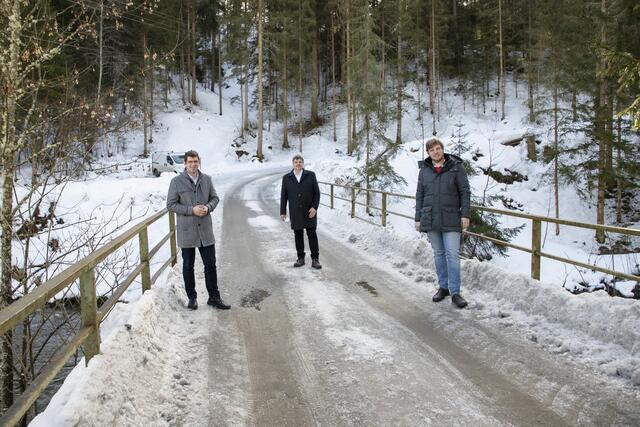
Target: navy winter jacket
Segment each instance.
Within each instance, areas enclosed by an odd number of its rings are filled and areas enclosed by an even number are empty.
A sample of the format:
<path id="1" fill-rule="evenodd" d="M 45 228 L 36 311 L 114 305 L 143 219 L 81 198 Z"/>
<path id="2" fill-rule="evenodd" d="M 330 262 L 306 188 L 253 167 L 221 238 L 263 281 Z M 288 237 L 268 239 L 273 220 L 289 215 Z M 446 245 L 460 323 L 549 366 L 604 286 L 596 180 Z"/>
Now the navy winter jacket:
<path id="1" fill-rule="evenodd" d="M 462 231 L 461 224 L 461 217 L 470 218 L 470 186 L 463 165 L 462 159 L 452 154 L 445 154 L 445 160 L 440 173 L 436 173 L 430 156 L 425 160 L 419 174 L 416 195 L 416 206 L 415 221 L 420 223 L 420 231 L 424 232 L 433 231 Z"/>

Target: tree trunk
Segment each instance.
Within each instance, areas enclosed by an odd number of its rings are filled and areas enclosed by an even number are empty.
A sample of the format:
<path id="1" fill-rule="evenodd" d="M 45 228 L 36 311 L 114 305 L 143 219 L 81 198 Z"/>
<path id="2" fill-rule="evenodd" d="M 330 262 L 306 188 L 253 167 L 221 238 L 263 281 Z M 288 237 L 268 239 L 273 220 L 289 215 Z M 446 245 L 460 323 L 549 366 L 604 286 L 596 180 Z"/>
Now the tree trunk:
<path id="1" fill-rule="evenodd" d="M 149 116 L 148 93 L 149 89 L 148 70 L 148 57 L 147 36 L 146 31 L 143 34 L 143 67 L 142 71 L 143 79 L 143 136 L 144 140 L 143 145 L 143 157 L 148 157 L 149 128 L 148 123 Z"/>
<path id="2" fill-rule="evenodd" d="M 425 138 L 425 129 L 423 108 L 423 100 L 422 93 L 423 86 L 420 82 L 418 76 L 421 70 L 421 63 L 417 58 L 421 58 L 420 51 L 420 45 L 416 42 L 414 45 L 414 53 L 416 60 L 416 79 L 415 84 L 417 88 L 417 111 L 421 129 L 421 137 L 422 159 L 425 158 L 424 148 Z M 420 13 L 416 10 L 415 17 L 415 27 L 419 28 L 421 23 L 420 20 Z M 425 30 L 425 41 L 428 45 L 428 35 Z M 428 62 L 425 63 L 426 67 L 425 70 L 428 69 Z M 428 61 L 428 57 L 425 59 Z"/>
<path id="3" fill-rule="evenodd" d="M 558 132 L 558 86 L 556 82 L 554 82 L 554 93 L 553 97 L 554 107 L 553 111 L 554 115 L 554 149 L 555 153 L 554 160 L 554 188 L 555 210 L 555 217 L 559 219 L 559 178 L 558 173 L 559 157 L 560 153 L 559 149 Z M 558 235 L 560 234 L 560 228 L 559 224 L 555 224 L 555 234 Z"/>
<path id="4" fill-rule="evenodd" d="M 185 46 L 184 43 L 181 47 L 180 60 L 180 82 L 181 98 L 184 106 L 186 105 L 187 95 L 185 91 L 185 68 L 186 70 L 185 61 L 185 57 L 186 53 Z"/>
<path id="5" fill-rule="evenodd" d="M 164 88 L 164 98 L 163 98 L 165 110 L 166 109 L 168 108 L 169 98 L 169 92 L 171 84 L 169 69 L 169 64 L 165 63 L 164 72 L 165 75 L 164 80 L 165 83 Z"/>
<path id="6" fill-rule="evenodd" d="M 186 6 L 186 33 L 184 42 L 185 44 L 184 52 L 185 58 L 185 72 L 186 98 L 190 103 L 192 98 L 191 91 L 191 28 L 191 24 L 190 7 L 188 3 Z"/>
<path id="7" fill-rule="evenodd" d="M 195 0 L 190 3 L 191 17 L 191 43 L 190 43 L 192 52 L 191 61 L 191 103 L 195 105 L 197 104 L 196 89 L 196 25 L 195 4 Z"/>
<path id="8" fill-rule="evenodd" d="M 13 1 L 8 21 L 9 39 L 9 63 L 4 66 L 4 105 L 2 121 L 2 161 L 3 193 L 0 214 L 2 221 L 0 225 L 0 256 L 2 264 L 0 310 L 13 302 L 12 281 L 13 196 L 13 189 L 15 166 L 15 158 L 17 150 L 16 125 L 16 112 L 18 101 L 21 42 L 22 27 L 21 12 L 21 2 Z M 7 331 L 2 340 L 2 351 L 0 359 L 0 383 L 2 387 L 0 405 L 3 412 L 13 404 L 13 349 L 12 345 L 13 331 Z"/>
<path id="9" fill-rule="evenodd" d="M 101 91 L 102 80 L 103 70 L 103 39 L 104 5 L 104 0 L 101 0 L 100 5 L 99 30 L 98 36 L 99 52 L 99 57 L 98 78 L 96 96 L 96 107 L 98 108 L 100 103 Z"/>
<path id="10" fill-rule="evenodd" d="M 500 67 L 500 87 L 501 113 L 501 120 L 505 120 L 506 86 L 505 71 L 504 58 L 503 33 L 502 28 L 503 24 L 502 11 L 502 0 L 498 0 L 499 12 L 499 45 Z"/>
<path id="11" fill-rule="evenodd" d="M 577 113 L 577 90 L 575 86 L 573 86 L 572 89 L 572 99 L 571 103 L 572 111 L 572 120 L 573 122 L 577 122 L 578 118 Z"/>
<path id="12" fill-rule="evenodd" d="M 347 91 L 347 153 L 350 157 L 353 152 L 353 143 L 351 131 L 353 118 L 352 115 L 352 97 L 351 78 L 350 74 L 351 70 L 350 61 L 350 18 L 350 4 L 351 0 L 346 0 L 346 32 L 345 36 L 346 40 L 345 51 L 346 83 Z"/>
<path id="13" fill-rule="evenodd" d="M 605 167 L 606 163 L 607 146 L 606 135 L 607 134 L 605 125 L 608 108 L 608 91 L 607 82 L 604 73 L 607 67 L 606 59 L 601 55 L 598 64 L 598 71 L 599 95 L 600 101 L 596 111 L 597 117 L 597 121 L 596 125 L 599 131 L 598 176 L 597 203 L 597 224 L 604 224 L 605 220 L 605 209 L 606 171 Z M 601 24 L 601 46 L 606 46 L 606 41 L 607 37 L 606 30 L 606 25 L 604 21 Z M 604 243 L 605 239 L 604 231 L 596 230 L 596 239 L 598 243 Z M 601 11 L 604 17 L 606 13 L 606 0 L 601 0 Z"/>
<path id="14" fill-rule="evenodd" d="M 605 123 L 607 147 L 605 155 L 605 171 L 607 172 L 606 177 L 606 186 L 607 192 L 614 192 L 616 185 L 615 177 L 613 171 L 614 164 L 613 159 L 614 124 L 613 120 L 614 112 L 613 108 L 614 104 L 614 95 L 608 91 L 607 96 L 608 101 L 607 108 L 605 112 Z"/>
<path id="15" fill-rule="evenodd" d="M 435 26 L 435 0 L 431 0 L 431 59 L 430 63 L 431 65 L 429 75 L 429 92 L 430 104 L 432 119 L 432 134 L 437 135 L 436 122 L 436 118 L 437 114 L 436 109 L 437 96 L 436 87 L 436 41 L 435 39 L 436 35 Z"/>
<path id="16" fill-rule="evenodd" d="M 622 197 L 623 191 L 622 168 L 622 132 L 621 119 L 622 118 L 618 117 L 616 122 L 617 126 L 617 135 L 616 158 L 616 221 L 618 225 L 622 222 Z M 618 106 L 617 110 L 620 111 L 620 101 L 618 97 Z"/>
<path id="17" fill-rule="evenodd" d="M 332 114 L 333 136 L 333 141 L 337 143 L 336 117 L 337 113 L 336 108 L 337 108 L 336 97 L 336 90 L 335 57 L 335 39 L 334 16 L 332 11 L 331 16 L 331 49 L 332 71 Z"/>
<path id="18" fill-rule="evenodd" d="M 458 11 L 457 4 L 458 0 L 452 0 L 452 18 L 454 29 L 455 40 L 454 41 L 455 45 L 454 50 L 456 73 L 459 77 L 461 73 L 462 53 L 463 49 L 461 45 L 461 41 L 460 34 L 458 16 Z"/>
<path id="19" fill-rule="evenodd" d="M 396 122 L 397 122 L 395 143 L 399 145 L 402 143 L 402 113 L 403 115 L 402 106 L 403 85 L 402 64 L 402 38 L 401 27 L 403 12 L 403 4 L 402 0 L 398 0 L 397 44 L 397 68 L 396 72 L 397 76 L 396 95 Z"/>
<path id="20" fill-rule="evenodd" d="M 381 115 L 383 107 L 382 104 L 382 94 L 386 87 L 386 48 L 384 44 L 381 47 L 381 81 L 382 91 L 379 92 L 378 97 L 378 115 Z M 385 41 L 385 2 L 382 1 L 380 4 L 381 9 L 381 23 L 380 27 L 381 35 L 381 40 Z M 398 18 L 400 23 L 400 16 L 399 18 Z M 402 0 L 398 0 L 399 2 Z"/>
<path id="21" fill-rule="evenodd" d="M 149 142 L 152 143 L 153 141 L 153 128 L 152 126 L 154 122 L 154 103 L 155 81 L 155 54 L 152 52 L 150 52 L 149 61 L 149 67 L 148 71 L 149 75 Z"/>
<path id="22" fill-rule="evenodd" d="M 370 188 L 370 153 L 371 149 L 370 142 L 370 117 L 368 111 L 364 116 L 364 121 L 366 142 L 365 167 L 366 188 Z M 370 215 L 371 196 L 371 192 L 367 191 L 365 192 L 366 200 L 366 213 Z"/>
<path id="23" fill-rule="evenodd" d="M 222 116 L 222 60 L 221 55 L 222 51 L 221 38 L 221 31 L 219 30 L 217 35 L 218 41 L 218 56 L 217 54 L 218 62 L 218 87 L 219 109 L 219 115 Z"/>
<path id="24" fill-rule="evenodd" d="M 317 25 L 314 21 L 314 29 L 312 39 L 312 48 L 311 57 L 312 55 L 311 66 L 312 91 L 311 98 L 311 115 L 310 119 L 312 128 L 315 128 L 319 122 L 318 111 L 319 78 L 319 70 L 317 57 L 318 53 L 318 38 Z"/>
<path id="25" fill-rule="evenodd" d="M 302 148 L 303 126 L 302 122 L 303 118 L 302 106 L 303 92 L 302 79 L 303 71 L 302 48 L 302 14 L 301 3 L 299 0 L 298 19 L 298 114 L 299 150 L 302 154 Z"/>
<path id="26" fill-rule="evenodd" d="M 263 33 L 262 14 L 263 0 L 258 0 L 258 83 L 257 81 L 258 89 L 258 130 L 257 153 L 256 153 L 258 160 L 262 161 L 263 157 L 263 112 L 263 50 L 262 43 Z"/>
<path id="27" fill-rule="evenodd" d="M 534 100 L 534 67 L 533 63 L 532 24 L 532 10 L 535 6 L 535 1 L 533 0 L 527 2 L 528 8 L 528 41 L 527 64 L 527 79 L 528 93 L 527 104 L 529 112 L 529 123 L 535 123 Z"/>
<path id="28" fill-rule="evenodd" d="M 267 99 L 268 128 L 268 132 L 271 132 L 271 128 L 273 96 L 273 89 L 274 85 L 271 65 L 272 59 L 272 55 L 269 54 L 272 48 L 272 45 L 268 37 L 265 43 L 267 46 L 267 53 L 266 57 L 267 69 L 267 88 L 268 88 L 266 97 Z M 267 30 L 267 38 L 269 33 L 269 30 Z M 267 22 L 267 28 L 269 28 L 268 21 Z"/>
<path id="29" fill-rule="evenodd" d="M 216 74 L 215 69 L 216 71 L 216 41 L 213 29 L 210 29 L 210 46 L 211 44 L 210 53 L 211 58 L 210 69 L 209 73 L 210 75 L 210 88 L 212 92 L 215 92 L 215 84 L 214 77 Z"/>
<path id="30" fill-rule="evenodd" d="M 243 88 L 242 86 L 243 94 L 243 126 L 245 130 L 249 130 L 250 125 L 249 120 L 249 104 L 248 100 L 249 96 L 249 85 L 248 81 L 249 67 L 246 62 L 243 66 L 244 77 L 243 78 Z"/>
<path id="31" fill-rule="evenodd" d="M 286 39 L 283 44 L 283 93 L 282 97 L 283 113 L 283 132 L 282 149 L 289 149 L 290 147 L 288 139 L 288 95 L 289 97 L 288 88 L 288 82 L 287 65 L 288 61 L 287 50 L 287 44 Z"/>

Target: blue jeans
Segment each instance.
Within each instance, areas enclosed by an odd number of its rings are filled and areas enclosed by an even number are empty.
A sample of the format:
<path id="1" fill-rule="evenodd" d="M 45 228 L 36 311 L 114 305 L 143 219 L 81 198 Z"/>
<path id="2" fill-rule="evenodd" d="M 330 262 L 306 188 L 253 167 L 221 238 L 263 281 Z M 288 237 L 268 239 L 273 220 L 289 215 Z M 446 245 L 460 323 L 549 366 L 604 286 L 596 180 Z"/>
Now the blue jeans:
<path id="1" fill-rule="evenodd" d="M 434 259 L 440 288 L 448 289 L 451 295 L 460 294 L 460 261 L 459 257 L 461 234 L 460 232 L 445 232 L 431 231 L 427 233 L 434 253 Z"/>

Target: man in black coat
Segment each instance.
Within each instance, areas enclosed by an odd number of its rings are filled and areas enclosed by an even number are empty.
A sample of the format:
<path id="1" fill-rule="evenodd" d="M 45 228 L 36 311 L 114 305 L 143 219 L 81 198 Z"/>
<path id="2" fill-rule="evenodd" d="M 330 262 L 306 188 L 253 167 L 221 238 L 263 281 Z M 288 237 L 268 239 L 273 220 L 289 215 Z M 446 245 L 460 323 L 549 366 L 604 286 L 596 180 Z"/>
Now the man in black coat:
<path id="1" fill-rule="evenodd" d="M 285 222 L 287 215 L 287 201 L 289 206 L 291 228 L 294 230 L 297 259 L 293 266 L 300 267 L 305 264 L 304 229 L 306 229 L 310 248 L 313 268 L 320 269 L 319 256 L 319 246 L 316 232 L 317 224 L 317 211 L 320 200 L 320 191 L 315 174 L 311 171 L 304 169 L 304 158 L 300 155 L 294 155 L 293 160 L 293 170 L 283 176 L 281 193 L 280 212 L 281 219 Z"/>
<path id="2" fill-rule="evenodd" d="M 427 233 L 434 253 L 434 260 L 440 288 L 431 300 L 438 302 L 451 295 L 453 304 L 461 309 L 468 304 L 460 294 L 461 285 L 459 252 L 460 248 L 461 234 L 469 226 L 470 212 L 470 187 L 463 165 L 462 159 L 452 154 L 445 154 L 442 141 L 433 137 L 425 143 L 429 157 L 425 160 L 419 173 L 416 195 L 415 227 L 417 231 Z"/>

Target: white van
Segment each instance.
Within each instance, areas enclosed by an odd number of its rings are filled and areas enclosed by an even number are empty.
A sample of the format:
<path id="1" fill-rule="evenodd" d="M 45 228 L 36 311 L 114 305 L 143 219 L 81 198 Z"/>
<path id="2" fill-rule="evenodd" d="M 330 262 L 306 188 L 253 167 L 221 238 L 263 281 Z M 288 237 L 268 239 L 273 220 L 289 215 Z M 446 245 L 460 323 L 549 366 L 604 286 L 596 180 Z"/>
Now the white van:
<path id="1" fill-rule="evenodd" d="M 151 169 L 154 176 L 159 177 L 162 172 L 168 172 L 181 173 L 184 169 L 184 164 L 185 152 L 178 152 L 160 151 L 152 153 L 152 165 Z"/>

